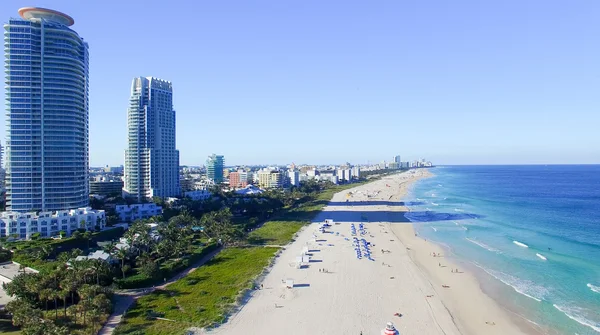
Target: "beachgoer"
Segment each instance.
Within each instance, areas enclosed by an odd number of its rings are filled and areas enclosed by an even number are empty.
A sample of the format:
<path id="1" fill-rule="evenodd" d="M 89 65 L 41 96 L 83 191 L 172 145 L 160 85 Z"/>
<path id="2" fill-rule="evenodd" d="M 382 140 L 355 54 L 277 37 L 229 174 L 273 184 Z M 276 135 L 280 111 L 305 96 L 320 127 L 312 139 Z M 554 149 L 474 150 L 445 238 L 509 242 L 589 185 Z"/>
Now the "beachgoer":
<path id="1" fill-rule="evenodd" d="M 262 285 L 261 283 L 261 289 L 265 288 L 264 287 L 263 283 Z"/>

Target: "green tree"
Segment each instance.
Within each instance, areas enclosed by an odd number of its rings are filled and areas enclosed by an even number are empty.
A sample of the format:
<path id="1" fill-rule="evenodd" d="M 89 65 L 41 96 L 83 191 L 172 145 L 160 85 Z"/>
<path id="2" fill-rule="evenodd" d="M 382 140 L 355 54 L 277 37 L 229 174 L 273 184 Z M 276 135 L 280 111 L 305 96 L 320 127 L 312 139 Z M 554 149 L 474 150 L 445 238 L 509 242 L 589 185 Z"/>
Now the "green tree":
<path id="1" fill-rule="evenodd" d="M 17 326 L 26 327 L 31 324 L 38 322 L 42 317 L 42 311 L 38 309 L 33 307 L 28 301 L 18 298 L 7 303 L 6 308 L 12 315 L 12 321 L 13 325 Z"/>
<path id="2" fill-rule="evenodd" d="M 90 247 L 90 242 L 92 237 L 92 233 L 90 231 L 86 231 L 82 234 L 82 238 L 86 241 L 87 247 L 88 250 Z"/>
<path id="3" fill-rule="evenodd" d="M 123 279 L 125 278 L 126 269 L 125 268 L 125 262 L 128 257 L 129 253 L 129 252 L 127 248 L 122 248 L 120 249 L 116 249 L 115 256 L 116 258 L 120 260 L 121 264 L 120 268 L 121 268 Z"/>

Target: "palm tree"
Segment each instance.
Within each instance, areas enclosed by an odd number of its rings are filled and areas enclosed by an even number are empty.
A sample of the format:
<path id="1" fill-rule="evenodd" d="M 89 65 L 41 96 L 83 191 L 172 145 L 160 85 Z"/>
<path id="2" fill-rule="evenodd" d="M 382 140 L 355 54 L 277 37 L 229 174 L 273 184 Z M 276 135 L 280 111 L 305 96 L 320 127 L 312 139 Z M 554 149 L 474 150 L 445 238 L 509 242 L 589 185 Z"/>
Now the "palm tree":
<path id="1" fill-rule="evenodd" d="M 52 289 L 51 293 L 51 297 L 54 301 L 55 313 L 55 320 L 59 319 L 58 318 L 58 307 L 57 303 L 58 299 L 62 298 L 62 293 L 60 289 Z"/>
<path id="2" fill-rule="evenodd" d="M 46 312 L 48 309 L 48 300 L 51 299 L 51 298 L 53 294 L 52 289 L 48 288 L 46 288 L 39 291 L 39 299 L 44 302 Z"/>
<path id="3" fill-rule="evenodd" d="M 121 249 L 117 249 L 115 255 L 121 262 L 121 267 L 123 278 L 124 280 L 125 276 L 125 261 L 128 256 L 129 253 L 127 249 L 125 248 L 119 248 Z"/>
<path id="4" fill-rule="evenodd" d="M 65 319 L 67 316 L 67 299 L 71 293 L 71 291 L 63 288 L 63 289 L 59 291 L 60 298 L 63 300 L 64 314 Z"/>
<path id="5" fill-rule="evenodd" d="M 87 243 L 87 249 L 91 248 L 90 247 L 90 241 L 92 237 L 92 233 L 91 232 L 86 230 L 83 234 L 82 237 Z"/>

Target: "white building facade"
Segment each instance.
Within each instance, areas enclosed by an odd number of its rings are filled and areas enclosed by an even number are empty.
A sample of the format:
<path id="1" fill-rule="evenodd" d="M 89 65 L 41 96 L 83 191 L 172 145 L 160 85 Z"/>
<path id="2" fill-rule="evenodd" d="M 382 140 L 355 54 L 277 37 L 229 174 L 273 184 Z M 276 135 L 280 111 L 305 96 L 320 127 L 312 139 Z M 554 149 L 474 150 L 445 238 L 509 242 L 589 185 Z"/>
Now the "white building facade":
<path id="1" fill-rule="evenodd" d="M 290 184 L 290 186 L 299 186 L 300 182 L 300 175 L 299 171 L 295 171 L 292 170 L 288 171 L 288 176 Z"/>
<path id="2" fill-rule="evenodd" d="M 134 197 L 140 201 L 144 199 L 150 199 L 155 196 L 163 198 L 180 196 L 179 165 L 179 152 L 176 148 L 176 117 L 172 102 L 172 86 L 170 82 L 151 77 L 140 77 L 133 80 L 131 91 L 130 104 L 128 111 L 128 146 L 125 152 L 124 187 L 123 192 L 124 196 Z"/>
<path id="3" fill-rule="evenodd" d="M 120 221 L 125 222 L 132 222 L 139 219 L 144 219 L 159 215 L 161 215 L 163 211 L 161 206 L 157 206 L 156 204 L 152 203 L 145 203 L 141 204 L 123 205 L 118 205 L 114 208 L 116 212 L 119 217 Z"/>
<path id="4" fill-rule="evenodd" d="M 59 236 L 60 231 L 64 231 L 68 237 L 78 229 L 85 229 L 91 231 L 104 228 L 106 223 L 105 211 L 101 210 L 94 210 L 89 207 L 68 210 L 39 212 L 31 212 L 21 213 L 8 211 L 0 213 L 0 236 L 5 237 L 15 236 L 20 239 L 30 239 L 32 234 L 39 233 L 41 237 L 46 237 Z"/>

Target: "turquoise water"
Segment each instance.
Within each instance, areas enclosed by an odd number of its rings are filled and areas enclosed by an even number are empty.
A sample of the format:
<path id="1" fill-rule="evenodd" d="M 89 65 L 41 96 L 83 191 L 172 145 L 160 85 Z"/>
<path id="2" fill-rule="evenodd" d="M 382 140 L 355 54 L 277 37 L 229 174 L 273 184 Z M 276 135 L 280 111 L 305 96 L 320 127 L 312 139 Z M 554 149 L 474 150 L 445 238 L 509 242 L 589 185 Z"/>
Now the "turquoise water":
<path id="1" fill-rule="evenodd" d="M 600 334 L 600 166 L 457 166 L 432 168 L 434 177 L 422 180 L 414 185 L 407 199 L 411 213 L 406 215 L 414 223 L 418 233 L 449 248 L 453 256 L 472 265 L 500 287 L 506 287 L 498 298 L 512 310 L 542 327 L 547 333 L 566 334 Z"/>

